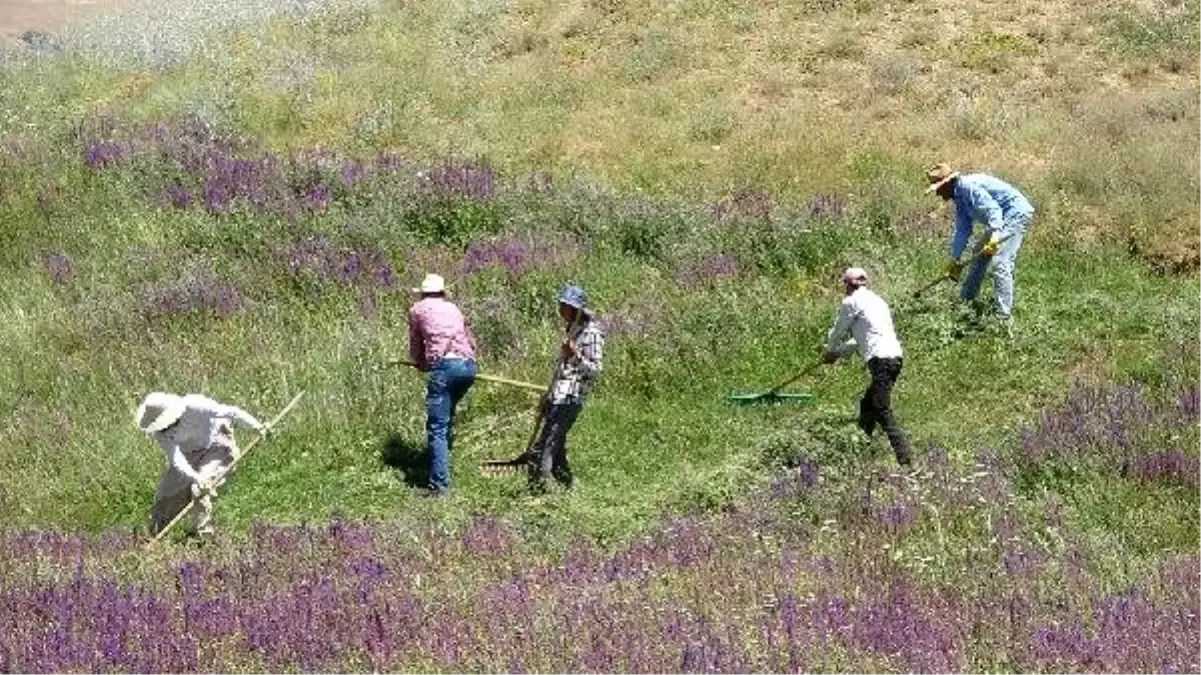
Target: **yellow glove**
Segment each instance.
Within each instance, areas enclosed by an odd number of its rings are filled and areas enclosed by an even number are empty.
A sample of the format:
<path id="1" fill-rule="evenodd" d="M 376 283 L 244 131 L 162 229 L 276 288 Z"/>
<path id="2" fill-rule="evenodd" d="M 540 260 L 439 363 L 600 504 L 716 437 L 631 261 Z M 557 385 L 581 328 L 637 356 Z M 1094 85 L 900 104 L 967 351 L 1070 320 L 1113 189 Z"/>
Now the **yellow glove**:
<path id="1" fill-rule="evenodd" d="M 956 259 L 952 259 L 948 264 L 945 273 L 946 277 L 954 281 L 958 281 L 960 279 L 960 275 L 964 265 Z"/>
<path id="2" fill-rule="evenodd" d="M 987 243 L 980 249 L 980 254 L 985 257 L 992 257 L 998 252 L 1001 242 L 1000 235 L 993 233 Z"/>

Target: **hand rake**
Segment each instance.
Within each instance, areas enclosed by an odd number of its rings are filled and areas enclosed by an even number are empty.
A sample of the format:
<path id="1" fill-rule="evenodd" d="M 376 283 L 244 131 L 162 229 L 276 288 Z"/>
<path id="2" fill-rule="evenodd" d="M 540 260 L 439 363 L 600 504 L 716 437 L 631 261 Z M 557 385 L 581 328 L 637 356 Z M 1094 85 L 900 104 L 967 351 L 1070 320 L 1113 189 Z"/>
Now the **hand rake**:
<path id="1" fill-rule="evenodd" d="M 145 544 L 149 546 L 161 540 L 194 506 L 197 498 L 193 497 L 187 506 L 181 510 L 157 533 Z M 231 474 L 237 464 L 267 436 L 263 434 L 255 438 L 229 465 L 216 479 L 214 483 L 218 484 Z M 288 404 L 285 408 L 270 421 L 266 425 L 269 430 L 274 431 L 279 422 L 295 407 L 306 392 L 300 391 Z"/>
<path id="2" fill-rule="evenodd" d="M 807 366 L 799 372 L 766 392 L 758 393 L 745 393 L 737 392 L 729 395 L 728 400 L 732 403 L 743 405 L 752 404 L 800 402 L 811 400 L 815 396 L 810 392 L 805 391 L 793 392 L 781 392 L 780 390 L 814 371 L 821 366 L 822 362 L 817 362 Z"/>

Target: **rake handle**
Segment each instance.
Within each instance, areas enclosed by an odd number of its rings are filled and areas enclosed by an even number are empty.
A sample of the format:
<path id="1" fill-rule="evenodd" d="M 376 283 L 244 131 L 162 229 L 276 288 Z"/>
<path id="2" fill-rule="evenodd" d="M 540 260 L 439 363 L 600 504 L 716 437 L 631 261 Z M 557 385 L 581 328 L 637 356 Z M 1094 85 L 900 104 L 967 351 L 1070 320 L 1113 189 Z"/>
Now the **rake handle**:
<path id="1" fill-rule="evenodd" d="M 932 281 L 920 289 L 914 292 L 912 297 L 916 299 L 929 290 L 937 286 L 943 282 L 953 278 L 948 274 L 944 273 L 936 279 Z M 979 260 L 984 257 L 983 253 L 976 253 L 968 262 L 963 265 L 965 268 L 975 264 Z M 1014 235 L 1010 234 L 1000 239 L 997 244 L 1002 244 L 1009 240 Z"/>
<path id="2" fill-rule="evenodd" d="M 195 505 L 197 499 L 194 495 L 186 506 L 180 510 L 166 526 L 159 530 L 147 544 L 148 546 L 161 540 Z M 233 471 L 239 461 L 243 458 L 268 435 L 260 434 L 237 456 L 233 460 L 225 470 L 216 477 L 215 483 L 220 482 Z M 298 403 L 306 392 L 302 391 L 291 400 L 287 406 L 271 420 L 267 424 L 268 429 L 273 429 Z"/>
<path id="3" fill-rule="evenodd" d="M 543 392 L 544 388 L 536 384 L 507 378 L 499 376 L 477 373 L 476 379 L 515 387 L 534 391 Z M 388 365 L 401 365 L 416 368 L 420 367 L 416 363 L 406 360 L 391 360 Z"/>
<path id="4" fill-rule="evenodd" d="M 810 364 L 794 375 L 787 380 L 777 385 L 763 394 L 763 396 L 769 396 L 775 394 L 781 389 L 809 374 L 813 372 L 822 365 L 821 361 Z"/>

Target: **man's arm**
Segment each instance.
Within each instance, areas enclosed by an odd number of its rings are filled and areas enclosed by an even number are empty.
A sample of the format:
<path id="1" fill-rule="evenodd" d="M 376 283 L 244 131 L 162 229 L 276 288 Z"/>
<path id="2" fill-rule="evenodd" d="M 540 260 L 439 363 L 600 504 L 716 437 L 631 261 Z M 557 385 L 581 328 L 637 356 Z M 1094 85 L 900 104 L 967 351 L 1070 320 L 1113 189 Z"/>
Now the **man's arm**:
<path id="1" fill-rule="evenodd" d="M 473 352 L 478 354 L 479 349 L 476 336 L 469 321 L 464 317 L 464 331 L 469 344 Z"/>
<path id="2" fill-rule="evenodd" d="M 262 431 L 263 425 L 255 416 L 236 406 L 222 404 L 206 396 L 196 395 L 185 396 L 185 402 L 189 410 L 224 419 L 229 419 L 240 425 Z"/>
<path id="3" fill-rule="evenodd" d="M 243 426 L 259 430 L 263 430 L 264 424 L 250 413 L 236 406 L 226 405 L 221 405 L 218 417 L 228 418 Z"/>
<path id="4" fill-rule="evenodd" d="M 970 208 L 962 207 L 956 202 L 955 210 L 956 212 L 950 253 L 952 260 L 958 260 L 965 249 L 973 229 L 973 222 Z"/>
<path id="5" fill-rule="evenodd" d="M 416 364 L 419 369 L 423 371 L 427 370 L 424 349 L 424 341 L 419 317 L 411 310 L 408 315 L 409 331 L 409 357 L 412 362 Z"/>
<path id="6" fill-rule="evenodd" d="M 196 483 L 200 483 L 201 479 L 199 474 L 189 463 L 179 445 L 172 443 L 169 450 L 167 451 L 169 462 L 174 469 Z"/>
<path id="7" fill-rule="evenodd" d="M 857 310 L 854 306 L 851 298 L 847 298 L 841 303 L 835 323 L 828 333 L 824 356 L 828 361 L 831 354 L 835 357 L 844 355 L 855 349 L 856 345 L 853 339 L 849 340 L 846 339 Z"/>
<path id="8" fill-rule="evenodd" d="M 997 201 L 984 188 L 977 186 L 970 186 L 967 191 L 965 200 L 970 204 L 970 212 L 975 214 L 991 233 L 1000 235 L 1004 227 L 1003 211 Z M 954 256 L 956 259 L 961 255 L 971 233 L 971 215 L 969 214 L 966 229 L 961 226 L 957 233 L 957 241 L 962 238 L 962 242 Z"/>

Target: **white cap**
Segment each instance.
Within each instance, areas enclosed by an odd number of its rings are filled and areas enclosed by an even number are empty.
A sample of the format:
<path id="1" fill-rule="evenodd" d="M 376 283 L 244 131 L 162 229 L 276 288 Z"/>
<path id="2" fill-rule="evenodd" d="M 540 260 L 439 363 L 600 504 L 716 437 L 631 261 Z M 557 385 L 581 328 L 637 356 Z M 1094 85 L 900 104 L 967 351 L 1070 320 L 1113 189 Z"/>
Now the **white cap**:
<path id="1" fill-rule="evenodd" d="M 175 423 L 183 414 L 186 407 L 182 397 L 172 394 L 160 392 L 153 392 L 148 394 L 137 410 L 135 417 L 135 424 L 147 434 L 161 431 Z"/>
<path id="2" fill-rule="evenodd" d="M 436 274 L 427 274 L 421 283 L 420 287 L 412 289 L 414 293 L 428 294 L 444 292 L 446 287 L 445 281 L 443 277 Z"/>
<path id="3" fill-rule="evenodd" d="M 866 270 L 859 267 L 849 267 L 843 272 L 842 279 L 843 283 L 850 283 L 860 285 L 867 283 L 868 277 Z"/>

